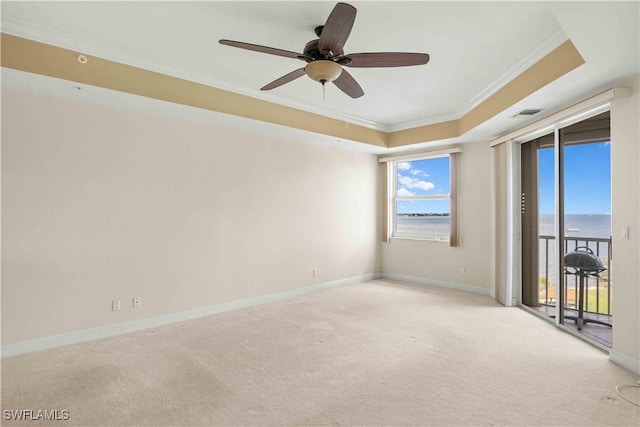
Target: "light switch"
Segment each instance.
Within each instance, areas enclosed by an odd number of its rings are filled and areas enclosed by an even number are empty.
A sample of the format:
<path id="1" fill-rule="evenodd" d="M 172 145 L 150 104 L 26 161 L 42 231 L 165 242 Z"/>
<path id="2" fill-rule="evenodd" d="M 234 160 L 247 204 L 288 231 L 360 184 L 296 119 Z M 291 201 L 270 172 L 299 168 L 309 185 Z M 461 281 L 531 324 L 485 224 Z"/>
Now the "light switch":
<path id="1" fill-rule="evenodd" d="M 620 238 L 624 240 L 629 240 L 629 226 L 622 226 L 620 229 Z"/>

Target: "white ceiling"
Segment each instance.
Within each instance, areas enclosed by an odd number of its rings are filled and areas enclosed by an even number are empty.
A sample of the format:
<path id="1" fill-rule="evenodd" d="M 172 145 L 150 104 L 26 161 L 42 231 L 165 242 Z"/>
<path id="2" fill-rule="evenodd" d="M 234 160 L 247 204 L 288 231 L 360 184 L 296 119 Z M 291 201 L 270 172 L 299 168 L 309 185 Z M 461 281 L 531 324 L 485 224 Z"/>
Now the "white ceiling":
<path id="1" fill-rule="evenodd" d="M 2 1 L 2 31 L 8 33 L 256 97 L 387 131 L 395 130 L 459 118 L 568 38 L 574 43 L 586 63 L 460 138 L 460 142 L 491 138 L 526 124 L 526 119 L 512 119 L 512 115 L 524 108 L 541 108 L 547 114 L 635 74 L 640 71 L 639 24 L 639 2 L 431 2 L 385 2 L 369 1 L 349 2 L 359 10 L 351 35 L 345 46 L 345 53 L 388 51 L 426 52 L 432 56 L 428 65 L 388 69 L 348 69 L 365 91 L 364 97 L 352 99 L 329 84 L 324 100 L 321 85 L 304 77 L 268 92 L 260 92 L 259 87 L 305 64 L 301 61 L 223 46 L 216 41 L 225 38 L 301 52 L 306 42 L 315 38 L 313 27 L 324 23 L 336 2 L 287 1 L 283 2 L 14 2 Z"/>

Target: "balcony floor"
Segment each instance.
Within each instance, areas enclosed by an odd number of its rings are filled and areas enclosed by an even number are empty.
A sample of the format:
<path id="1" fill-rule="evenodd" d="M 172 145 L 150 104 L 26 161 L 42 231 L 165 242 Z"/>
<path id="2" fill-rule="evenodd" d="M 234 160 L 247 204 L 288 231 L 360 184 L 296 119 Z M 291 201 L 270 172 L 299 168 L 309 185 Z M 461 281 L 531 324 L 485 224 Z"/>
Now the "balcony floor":
<path id="1" fill-rule="evenodd" d="M 603 325 L 596 323 L 585 322 L 583 325 L 582 330 L 578 332 L 588 336 L 598 342 L 609 347 L 612 347 L 612 327 Z M 612 324 L 612 316 L 609 315 L 585 312 L 583 318 L 588 319 L 602 321 L 606 323 Z M 555 316 L 555 306 L 550 306 L 543 305 L 536 307 L 531 307 L 551 317 Z M 565 316 L 576 317 L 578 313 L 577 310 L 565 308 Z M 571 319 L 566 319 L 565 325 L 577 329 L 576 321 Z"/>

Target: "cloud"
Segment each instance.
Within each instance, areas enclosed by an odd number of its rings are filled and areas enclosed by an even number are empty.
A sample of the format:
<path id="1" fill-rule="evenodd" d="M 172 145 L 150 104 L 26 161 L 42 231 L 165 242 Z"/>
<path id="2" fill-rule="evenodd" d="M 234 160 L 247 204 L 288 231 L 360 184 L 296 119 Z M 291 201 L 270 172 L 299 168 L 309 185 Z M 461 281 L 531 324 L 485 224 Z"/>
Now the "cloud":
<path id="1" fill-rule="evenodd" d="M 426 191 L 428 191 L 436 187 L 435 186 L 432 182 L 424 181 L 418 181 L 413 184 L 412 188 L 417 188 Z"/>
<path id="2" fill-rule="evenodd" d="M 415 194 L 404 188 L 401 188 L 397 190 L 397 196 L 402 197 L 412 196 Z"/>
<path id="3" fill-rule="evenodd" d="M 409 190 L 410 189 L 418 189 L 422 190 L 427 191 L 431 190 L 435 188 L 435 184 L 431 182 L 427 181 L 420 180 L 415 178 L 399 175 L 398 180 L 399 184 L 405 189 Z"/>
<path id="4" fill-rule="evenodd" d="M 419 168 L 413 168 L 411 162 L 398 162 L 397 167 L 398 171 L 402 171 L 405 172 L 405 171 L 414 176 L 428 177 L 430 175 L 426 173 L 426 172 Z"/>

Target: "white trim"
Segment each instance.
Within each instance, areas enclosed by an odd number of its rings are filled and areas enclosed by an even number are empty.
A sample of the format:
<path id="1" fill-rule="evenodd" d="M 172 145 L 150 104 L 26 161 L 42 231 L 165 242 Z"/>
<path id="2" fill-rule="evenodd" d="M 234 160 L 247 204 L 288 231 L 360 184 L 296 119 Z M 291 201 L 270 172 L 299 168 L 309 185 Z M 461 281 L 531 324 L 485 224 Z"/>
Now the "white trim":
<path id="1" fill-rule="evenodd" d="M 401 196 L 397 196 L 396 199 L 397 200 L 411 201 L 414 200 L 442 200 L 449 199 L 450 197 L 450 193 L 444 194 L 439 193 L 439 194 L 427 195 L 423 195 Z"/>
<path id="2" fill-rule="evenodd" d="M 609 357 L 610 361 L 619 365 L 629 370 L 637 375 L 640 375 L 640 360 L 637 360 L 627 355 L 616 349 L 611 349 L 609 352 Z"/>
<path id="3" fill-rule="evenodd" d="M 108 337 L 193 319 L 216 314 L 283 300 L 294 297 L 368 281 L 381 277 L 380 273 L 372 273 L 303 287 L 258 297 L 238 300 L 199 308 L 116 324 L 31 340 L 2 346 L 0 352 L 1 358 L 14 356 Z"/>
<path id="4" fill-rule="evenodd" d="M 532 132 L 523 135 L 513 140 L 518 144 L 523 144 L 553 132 L 557 126 L 555 125 L 551 125 L 536 130 Z"/>
<path id="5" fill-rule="evenodd" d="M 560 29 L 546 40 L 540 44 L 524 58 L 491 83 L 485 87 L 460 109 L 453 113 L 405 122 L 391 125 L 387 125 L 385 130 L 381 124 L 379 129 L 389 132 L 400 131 L 429 125 L 442 122 L 457 120 L 467 114 L 496 93 L 507 84 L 545 57 L 568 39 L 564 31 Z"/>
<path id="6" fill-rule="evenodd" d="M 548 128 L 550 129 L 571 119 L 575 116 L 584 113 L 590 113 L 590 110 L 598 108 L 615 98 L 620 97 L 629 97 L 631 92 L 629 88 L 614 87 L 608 90 L 576 104 L 521 128 L 502 136 L 490 142 L 490 147 L 515 139 L 519 140 L 524 140 L 526 135 L 536 133 L 542 128 Z"/>
<path id="7" fill-rule="evenodd" d="M 471 99 L 465 109 L 457 112 L 459 117 L 463 116 L 493 95 L 514 79 L 545 57 L 557 48 L 563 43 L 569 39 L 563 30 L 559 29 L 556 33 L 540 44 L 524 58 L 508 70 L 493 82 L 487 86 L 479 93 Z"/>
<path id="8" fill-rule="evenodd" d="M 489 161 L 490 171 L 490 250 L 491 257 L 490 268 L 490 281 L 491 285 L 490 292 L 490 297 L 496 299 L 497 275 L 496 261 L 497 243 L 497 238 L 496 234 L 497 226 L 497 196 L 496 155 L 494 151 L 490 149 L 490 157 Z"/>
<path id="9" fill-rule="evenodd" d="M 381 156 L 377 159 L 380 163 L 385 162 L 399 161 L 406 160 L 418 160 L 439 157 L 443 157 L 453 153 L 462 153 L 462 147 L 456 146 L 457 147 L 443 148 L 445 149 L 423 151 L 413 152 L 410 154 L 395 155 L 387 156 Z"/>
<path id="10" fill-rule="evenodd" d="M 561 148 L 560 144 L 559 131 L 558 127 L 554 125 L 554 214 L 554 235 L 558 237 L 555 242 L 556 246 L 555 251 L 556 255 L 553 260 L 555 272 L 558 272 L 557 277 L 557 299 L 558 303 L 555 304 L 555 322 L 556 326 L 560 326 L 564 315 L 563 308 L 560 304 L 561 298 L 560 284 L 564 279 L 564 275 L 560 267 L 560 257 L 563 252 L 561 238 L 559 233 L 564 231 L 559 229 L 559 223 L 561 215 L 560 182 L 560 171 L 561 167 L 560 160 L 560 152 Z"/>
<path id="11" fill-rule="evenodd" d="M 383 279 L 394 280 L 413 284 L 443 288 L 462 291 L 481 295 L 490 296 L 490 289 L 477 286 L 452 282 L 448 282 L 424 278 L 394 273 L 385 273 L 383 272 L 381 276 Z"/>
<path id="12" fill-rule="evenodd" d="M 383 130 L 387 132 L 394 132 L 417 128 L 450 121 L 459 120 L 461 116 L 455 113 L 449 113 L 421 119 L 408 121 L 395 124 L 389 124 L 385 126 Z M 384 126 L 380 125 L 381 129 Z"/>
<path id="13" fill-rule="evenodd" d="M 576 123 L 583 121 L 600 114 L 605 112 L 610 111 L 611 107 L 610 100 L 597 106 L 593 108 L 571 116 L 567 118 L 556 123 L 555 127 L 559 129 L 565 128 Z"/>
<path id="14" fill-rule="evenodd" d="M 405 233 L 402 232 L 393 234 L 390 239 L 421 241 L 427 242 L 444 243 L 450 243 L 450 235 L 448 234 L 445 236 L 423 233 Z"/>

